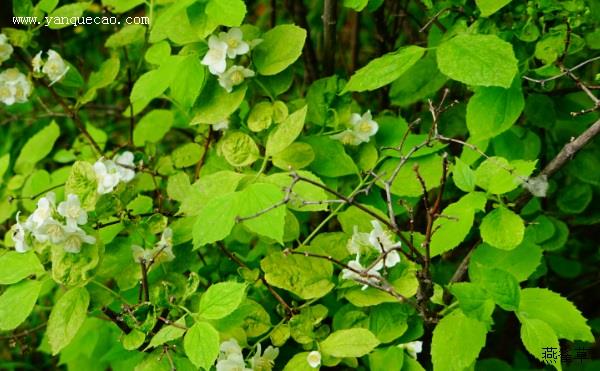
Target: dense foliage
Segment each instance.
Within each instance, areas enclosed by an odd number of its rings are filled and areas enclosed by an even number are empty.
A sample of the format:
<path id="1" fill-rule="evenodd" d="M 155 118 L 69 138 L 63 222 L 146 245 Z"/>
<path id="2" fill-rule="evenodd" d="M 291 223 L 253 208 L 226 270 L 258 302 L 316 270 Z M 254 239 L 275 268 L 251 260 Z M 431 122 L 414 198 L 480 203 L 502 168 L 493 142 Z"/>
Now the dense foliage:
<path id="1" fill-rule="evenodd" d="M 0 46 L 0 369 L 146 370 L 309 370 L 321 368 L 385 370 L 495 370 L 570 367 L 570 353 L 579 368 L 600 369 L 594 342 L 600 330 L 598 229 L 600 186 L 599 97 L 600 4 L 596 1 L 424 0 L 104 0 L 95 2 L 15 0 L 2 3 Z"/>

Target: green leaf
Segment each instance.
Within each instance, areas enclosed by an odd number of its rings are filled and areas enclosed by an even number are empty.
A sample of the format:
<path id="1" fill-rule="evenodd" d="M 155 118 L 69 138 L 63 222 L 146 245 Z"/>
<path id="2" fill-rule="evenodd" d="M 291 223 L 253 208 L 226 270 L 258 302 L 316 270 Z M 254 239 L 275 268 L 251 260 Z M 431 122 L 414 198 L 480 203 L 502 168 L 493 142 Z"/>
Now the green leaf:
<path id="1" fill-rule="evenodd" d="M 390 99 L 392 104 L 405 107 L 431 96 L 441 88 L 447 81 L 447 77 L 440 72 L 437 66 L 435 53 L 433 50 L 429 50 L 426 56 L 418 61 L 401 76 L 392 83 L 390 91 Z"/>
<path id="2" fill-rule="evenodd" d="M 173 164 L 177 168 L 183 168 L 191 166 L 197 164 L 200 160 L 204 150 L 199 144 L 195 143 L 188 143 L 183 145 L 176 148 L 172 153 Z"/>
<path id="3" fill-rule="evenodd" d="M 304 168 L 313 162 L 315 158 L 315 154 L 310 144 L 298 142 L 295 142 L 279 153 L 274 155 L 272 159 L 273 165 L 283 170 L 287 170 L 291 169 L 296 170 Z"/>
<path id="4" fill-rule="evenodd" d="M 493 194 L 502 194 L 507 193 L 515 189 L 532 173 L 535 168 L 536 161 L 530 161 L 516 160 L 509 163 L 507 160 L 501 157 L 489 157 L 479 165 L 475 172 L 475 181 L 478 186 Z"/>
<path id="5" fill-rule="evenodd" d="M 386 54 L 369 62 L 368 64 L 354 73 L 340 94 L 352 91 L 360 92 L 365 91 L 371 91 L 389 84 L 401 76 L 423 56 L 425 49 L 414 45 L 402 48 L 394 52 Z"/>
<path id="6" fill-rule="evenodd" d="M 20 324 L 24 322 L 31 312 L 38 298 L 42 286 L 41 282 L 33 280 L 26 280 L 10 286 L 4 291 L 0 297 L 0 330 L 7 331 L 17 328 Z"/>
<path id="7" fill-rule="evenodd" d="M 493 14 L 511 2 L 511 0 L 476 0 L 475 2 L 480 10 L 483 17 L 487 17 Z"/>
<path id="8" fill-rule="evenodd" d="M 541 262 L 542 256 L 542 251 L 539 246 L 525 240 L 521 244 L 514 249 L 508 251 L 496 248 L 484 243 L 478 246 L 472 254 L 469 264 L 469 278 L 476 279 L 480 267 L 495 267 L 511 273 L 519 282 L 524 281 L 534 272 Z"/>
<path id="9" fill-rule="evenodd" d="M 290 291 L 301 298 L 306 300 L 325 296 L 334 286 L 332 281 L 333 269 L 332 263 L 326 260 L 292 254 L 292 255 L 275 252 L 263 259 L 260 264 L 262 269 L 265 273 L 265 277 L 268 283 L 276 287 Z"/>
<path id="10" fill-rule="evenodd" d="M 489 213 L 483 218 L 480 228 L 482 240 L 494 247 L 505 250 L 511 250 L 517 247 L 523 239 L 525 227 L 523 221 L 519 215 L 502 206 Z"/>
<path id="11" fill-rule="evenodd" d="M 252 137 L 240 131 L 229 131 L 219 143 L 218 151 L 219 151 L 230 165 L 237 167 L 249 166 L 257 160 L 260 154 L 258 146 Z"/>
<path id="12" fill-rule="evenodd" d="M 568 214 L 578 214 L 583 212 L 588 206 L 592 200 L 593 196 L 592 188 L 589 184 L 581 183 L 573 183 L 563 188 L 558 194 L 556 202 L 561 211 Z"/>
<path id="13" fill-rule="evenodd" d="M 65 194 L 74 194 L 78 196 L 82 207 L 87 211 L 94 210 L 98 196 L 97 191 L 97 179 L 92 164 L 82 161 L 78 161 L 73 164 L 65 185 Z"/>
<path id="14" fill-rule="evenodd" d="M 518 314 L 519 318 L 536 319 L 542 320 L 551 327 L 559 338 L 563 338 L 571 341 L 580 340 L 588 342 L 594 342 L 594 337 L 589 326 L 586 324 L 586 320 L 572 303 L 558 294 L 547 289 L 537 288 L 526 288 L 521 291 L 521 297 Z"/>
<path id="15" fill-rule="evenodd" d="M 271 156 L 281 152 L 294 142 L 295 139 L 299 136 L 303 129 L 307 111 L 307 106 L 305 106 L 291 114 L 286 118 L 284 122 L 277 126 L 275 130 L 269 134 L 266 144 L 266 155 Z"/>
<path id="16" fill-rule="evenodd" d="M 140 330 L 134 329 L 129 333 L 122 337 L 122 343 L 123 347 L 127 350 L 134 350 L 140 347 L 144 342 L 146 334 Z"/>
<path id="17" fill-rule="evenodd" d="M 29 276 L 34 274 L 38 275 L 44 272 L 44 268 L 40 262 L 36 254 L 32 251 L 24 253 L 20 253 L 15 251 L 7 251 L 0 256 L 0 285 L 8 285 L 16 283 Z"/>
<path id="18" fill-rule="evenodd" d="M 139 25 L 131 24 L 133 25 L 127 25 L 122 28 L 118 31 L 108 37 L 105 43 L 105 47 L 110 48 L 115 48 L 124 47 L 135 43 L 139 43 L 143 42 L 145 37 L 146 27 Z"/>
<path id="19" fill-rule="evenodd" d="M 197 102 L 194 113 L 195 114 L 189 125 L 206 124 L 213 124 L 227 119 L 233 112 L 237 110 L 244 98 L 248 86 L 244 84 L 236 87 L 230 94 L 218 84 L 217 79 L 209 79 L 206 85 L 202 90 Z"/>
<path id="20" fill-rule="evenodd" d="M 181 200 L 182 204 L 180 208 L 180 212 L 189 215 L 198 215 L 208 202 L 214 198 L 235 192 L 240 181 L 245 175 L 231 171 L 219 171 L 211 174 L 204 175 L 191 186 L 187 191 L 186 197 Z"/>
<path id="21" fill-rule="evenodd" d="M 346 175 L 356 174 L 358 170 L 352 158 L 346 153 L 343 145 L 338 141 L 325 136 L 313 136 L 301 139 L 310 144 L 315 154 L 315 158 L 309 167 L 310 170 L 316 174 L 328 177 L 338 177 Z"/>
<path id="22" fill-rule="evenodd" d="M 7 153 L 0 157 L 0 186 L 3 182 L 2 179 L 6 173 L 9 167 L 10 161 L 10 153 Z"/>
<path id="23" fill-rule="evenodd" d="M 389 347 L 375 350 L 375 351 L 369 354 L 369 362 L 370 370 L 375 371 L 399 371 L 403 369 L 404 360 L 406 358 L 404 350 L 396 346 L 391 346 Z"/>
<path id="24" fill-rule="evenodd" d="M 449 288 L 450 292 L 455 296 L 458 301 L 460 309 L 466 316 L 485 323 L 492 323 L 492 314 L 495 308 L 495 303 L 489 296 L 489 294 L 478 284 L 467 282 L 453 283 Z"/>
<path id="25" fill-rule="evenodd" d="M 135 126 L 133 136 L 134 144 L 137 146 L 143 146 L 147 142 L 154 143 L 158 143 L 170 129 L 173 123 L 174 118 L 173 111 L 161 109 L 156 109 L 147 113 Z"/>
<path id="26" fill-rule="evenodd" d="M 239 198 L 237 193 L 231 193 L 219 196 L 213 198 L 204 205 L 198 214 L 193 231 L 193 238 L 194 246 L 196 247 L 221 240 L 228 236 L 235 223 L 235 219 L 238 214 L 238 206 Z"/>
<path id="27" fill-rule="evenodd" d="M 283 368 L 283 371 L 311 371 L 316 370 L 310 366 L 307 360 L 309 352 L 302 352 L 294 355 Z"/>
<path id="28" fill-rule="evenodd" d="M 467 127 L 474 141 L 478 141 L 495 137 L 509 129 L 518 119 L 525 105 L 523 94 L 521 90 L 520 80 L 516 80 L 508 90 L 500 87 L 483 87 L 478 89 L 475 94 L 469 100 L 467 107 Z"/>
<path id="29" fill-rule="evenodd" d="M 184 345 L 185 353 L 190 360 L 196 367 L 200 367 L 204 369 L 209 370 L 216 360 L 219 354 L 219 334 L 215 328 L 210 324 L 206 322 L 198 322 L 188 330 L 184 338 Z"/>
<path id="30" fill-rule="evenodd" d="M 483 210 L 487 201 L 485 195 L 480 192 L 473 192 L 464 196 L 458 201 L 447 206 L 442 212 L 443 217 L 436 219 L 433 225 L 433 233 L 430 244 L 430 250 L 431 256 L 436 256 L 454 248 L 460 244 L 467 236 L 473 224 L 476 210 Z"/>
<path id="31" fill-rule="evenodd" d="M 378 339 L 382 343 L 390 343 L 404 334 L 408 328 L 406 308 L 395 303 L 384 303 L 374 307 L 369 316 L 369 329 Z"/>
<path id="32" fill-rule="evenodd" d="M 321 188 L 315 185 L 302 181 L 301 181 L 294 184 L 287 207 L 292 210 L 305 211 L 313 211 L 326 210 L 328 205 L 322 204 L 303 205 L 302 201 L 322 201 L 330 199 L 330 195 Z M 277 185 L 280 190 L 290 186 L 293 180 L 289 173 L 275 173 L 267 177 L 264 181 Z M 297 171 L 298 175 L 313 181 L 320 185 L 324 183 L 315 175 L 307 171 Z"/>
<path id="33" fill-rule="evenodd" d="M 183 317 L 178 320 L 174 323 L 180 326 L 180 327 L 173 325 L 169 325 L 162 328 L 153 336 L 149 344 L 145 349 L 148 349 L 156 347 L 165 343 L 171 341 L 178 339 L 186 332 L 185 327 L 185 318 Z M 185 328 L 181 328 L 182 325 Z"/>
<path id="34" fill-rule="evenodd" d="M 452 174 L 455 185 L 461 190 L 465 192 L 472 192 L 475 188 L 475 176 L 474 172 L 469 165 L 463 162 L 460 158 L 456 158 L 455 165 L 452 170 Z"/>
<path id="35" fill-rule="evenodd" d="M 201 296 L 199 306 L 199 315 L 203 318 L 212 320 L 222 318 L 228 315 L 237 309 L 246 295 L 246 284 L 234 282 L 222 282 L 211 285 L 205 293 Z"/>
<path id="36" fill-rule="evenodd" d="M 306 31 L 298 26 L 286 24 L 277 26 L 262 35 L 263 41 L 253 50 L 253 61 L 259 74 L 264 75 L 274 75 L 282 71 L 297 60 L 301 55 L 306 37 Z"/>
<path id="37" fill-rule="evenodd" d="M 242 218 L 255 215 L 266 210 L 270 210 L 260 215 L 243 221 L 243 225 L 257 234 L 271 238 L 283 245 L 283 239 L 285 220 L 285 208 L 282 204 L 278 207 L 271 209 L 274 205 L 283 200 L 284 196 L 282 191 L 276 185 L 265 183 L 254 183 L 240 192 L 238 196 L 241 201 L 238 208 L 238 216 Z"/>
<path id="38" fill-rule="evenodd" d="M 69 344 L 76 334 L 86 317 L 90 298 L 87 290 L 83 287 L 77 287 L 71 289 L 58 299 L 51 312 L 48 320 L 47 333 L 48 339 L 53 355 L 58 354 L 63 348 Z"/>
<path id="39" fill-rule="evenodd" d="M 137 79 L 133 86 L 130 96 L 130 101 L 134 108 L 134 113 L 140 112 L 152 100 L 162 95 L 170 85 L 175 76 L 177 63 L 164 63 L 159 68 L 145 73 Z M 169 62 L 174 62 L 174 60 L 169 59 Z"/>
<path id="40" fill-rule="evenodd" d="M 520 333 L 521 339 L 525 347 L 531 355 L 543 362 L 545 361 L 542 357 L 543 349 L 551 347 L 559 350 L 560 346 L 556 335 L 552 328 L 542 320 L 525 318 L 520 318 L 521 322 L 521 328 Z M 555 367 L 559 370 L 561 369 L 560 357 Z"/>
<path id="41" fill-rule="evenodd" d="M 455 311 L 442 318 L 434 329 L 433 334 L 431 348 L 432 363 L 436 371 L 461 371 L 470 366 L 477 358 L 481 350 L 485 344 L 487 331 L 485 324 L 477 320 L 467 317 L 459 310 Z"/>
<path id="42" fill-rule="evenodd" d="M 51 152 L 54 145 L 60 134 L 60 128 L 53 120 L 52 122 L 27 140 L 27 141 L 21 150 L 16 160 L 14 167 L 15 172 L 23 174 L 30 172 L 32 170 L 36 163 L 43 159 Z"/>
<path id="43" fill-rule="evenodd" d="M 176 173 L 168 178 L 167 187 L 167 193 L 170 198 L 181 202 L 183 200 L 187 198 L 191 190 L 190 180 L 188 176 L 185 172 L 181 171 Z"/>
<path id="44" fill-rule="evenodd" d="M 54 20 L 48 23 L 48 27 L 51 29 L 61 29 L 73 25 L 69 20 L 81 17 L 84 11 L 89 7 L 90 3 L 85 3 L 76 3 L 64 5 L 56 9 L 49 14 L 49 19 Z M 68 20 L 68 21 L 63 23 L 63 20 Z M 28 17 L 33 14 L 27 14 Z"/>
<path id="45" fill-rule="evenodd" d="M 88 89 L 97 89 L 105 87 L 109 85 L 114 82 L 118 74 L 120 66 L 120 62 L 119 58 L 115 57 L 111 57 L 102 63 L 98 71 L 95 71 L 90 74 L 88 81 Z"/>
<path id="46" fill-rule="evenodd" d="M 469 85 L 484 86 L 497 86 L 509 88 L 518 71 L 516 58 L 511 44 L 494 35 L 461 34 L 440 45 L 437 50 L 437 60 L 440 71 L 451 78 Z"/>
<path id="47" fill-rule="evenodd" d="M 206 6 L 205 12 L 209 16 L 210 20 L 218 25 L 221 25 L 229 27 L 237 27 L 241 25 L 246 13 L 246 6 L 243 0 L 229 0 L 225 2 L 221 0 L 209 0 Z"/>
<path id="48" fill-rule="evenodd" d="M 423 188 L 418 179 L 414 170 L 416 164 L 428 190 L 438 187 L 442 176 L 442 158 L 436 154 L 421 157 L 409 160 L 404 163 L 398 172 L 391 186 L 391 193 L 398 196 L 402 196 L 417 197 L 423 194 Z M 392 158 L 385 161 L 378 171 L 381 180 L 377 182 L 378 186 L 383 188 L 383 180 L 387 180 L 395 170 L 401 159 Z"/>
<path id="49" fill-rule="evenodd" d="M 254 132 L 259 132 L 266 129 L 270 127 L 273 122 L 273 106 L 270 102 L 264 101 L 265 102 L 260 102 L 255 105 L 252 108 L 248 116 L 247 123 L 249 129 Z M 284 107 L 286 107 L 284 103 Z"/>
<path id="50" fill-rule="evenodd" d="M 184 109 L 188 109 L 192 107 L 198 97 L 205 82 L 206 76 L 206 69 L 201 65 L 200 60 L 195 53 L 186 57 L 179 62 L 177 71 L 170 85 L 170 94 L 173 99 L 181 105 Z"/>
<path id="51" fill-rule="evenodd" d="M 519 307 L 520 293 L 520 288 L 516 278 L 511 274 L 498 268 L 487 268 L 487 267 L 480 270 L 478 275 L 477 282 L 481 284 L 484 289 L 488 292 L 491 297 L 499 306 L 508 311 L 514 311 Z"/>
<path id="52" fill-rule="evenodd" d="M 350 357 L 361 357 L 370 353 L 373 349 L 379 345 L 379 342 L 373 333 L 366 329 L 358 328 L 352 328 L 333 332 L 324 340 L 320 344 L 320 349 L 323 354 L 339 358 Z"/>

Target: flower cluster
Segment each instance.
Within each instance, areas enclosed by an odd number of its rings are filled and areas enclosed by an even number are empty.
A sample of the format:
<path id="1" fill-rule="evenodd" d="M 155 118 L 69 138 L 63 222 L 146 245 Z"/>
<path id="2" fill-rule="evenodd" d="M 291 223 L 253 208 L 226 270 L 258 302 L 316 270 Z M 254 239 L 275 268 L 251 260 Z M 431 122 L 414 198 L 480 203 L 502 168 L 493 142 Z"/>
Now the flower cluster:
<path id="1" fill-rule="evenodd" d="M 220 344 L 220 350 L 216 365 L 216 371 L 271 371 L 274 366 L 274 361 L 277 357 L 279 353 L 278 349 L 268 345 L 263 354 L 260 343 L 257 344 L 257 349 L 255 354 L 250 360 L 250 367 L 247 366 L 242 353 L 242 350 L 235 339 L 231 339 Z"/>
<path id="2" fill-rule="evenodd" d="M 98 194 L 104 194 L 112 192 L 115 187 L 121 182 L 127 183 L 135 177 L 134 155 L 130 151 L 126 151 L 117 156 L 113 160 L 101 158 L 93 165 L 98 184 L 97 189 Z"/>
<path id="3" fill-rule="evenodd" d="M 0 33 L 0 65 L 5 61 L 9 59 L 13 52 L 13 48 L 11 44 L 9 43 L 7 38 L 5 34 Z"/>
<path id="4" fill-rule="evenodd" d="M 362 116 L 357 113 L 352 113 L 350 120 L 350 126 L 352 127 L 332 136 L 332 138 L 340 141 L 344 144 L 353 145 L 355 146 L 364 143 L 369 142 L 371 136 L 375 135 L 378 130 L 378 124 L 372 118 L 371 112 L 368 109 Z"/>
<path id="5" fill-rule="evenodd" d="M 137 245 L 132 245 L 133 257 L 136 262 L 145 264 L 153 262 L 158 263 L 172 261 L 175 257 L 172 250 L 173 244 L 172 239 L 173 233 L 171 228 L 167 227 L 163 232 L 160 240 L 156 243 L 152 249 L 146 249 Z"/>
<path id="6" fill-rule="evenodd" d="M 6 105 L 11 105 L 15 103 L 26 103 L 32 91 L 32 86 L 28 78 L 16 68 L 10 68 L 0 73 L 0 101 Z"/>
<path id="7" fill-rule="evenodd" d="M 220 32 L 218 36 L 213 35 L 208 39 L 209 50 L 200 63 L 207 66 L 211 74 L 218 76 L 218 81 L 221 86 L 229 92 L 231 92 L 234 86 L 240 85 L 247 77 L 251 77 L 255 75 L 254 71 L 239 65 L 233 65 L 227 69 L 227 58 L 234 59 L 249 52 L 251 45 L 243 40 L 243 34 L 240 28 L 232 28 L 227 32 Z"/>
<path id="8" fill-rule="evenodd" d="M 61 80 L 66 74 L 70 68 L 56 51 L 49 49 L 46 53 L 48 57 L 44 62 L 42 58 L 42 51 L 38 52 L 32 60 L 33 72 L 41 76 L 45 75 L 50 79 L 50 86 Z"/>
<path id="9" fill-rule="evenodd" d="M 36 210 L 29 216 L 22 225 L 19 220 L 19 213 L 17 213 L 17 222 L 13 229 L 13 240 L 15 243 L 15 249 L 19 252 L 27 252 L 31 247 L 30 242 L 35 240 L 41 243 L 51 243 L 57 245 L 62 245 L 65 251 L 71 253 L 78 253 L 81 249 L 82 244 L 93 244 L 97 241 L 94 237 L 87 235 L 85 231 L 78 226 L 87 224 L 88 218 L 87 213 L 81 206 L 78 195 L 68 194 L 66 200 L 56 205 L 54 192 L 49 192 L 46 196 L 39 199 Z"/>
<path id="10" fill-rule="evenodd" d="M 384 267 L 391 268 L 400 262 L 400 256 L 397 249 L 401 246 L 401 242 L 394 242 L 390 233 L 384 230 L 379 222 L 375 220 L 371 222 L 373 229 L 370 233 L 358 232 L 356 226 L 352 237 L 348 245 L 348 249 L 352 254 L 356 254 L 356 258 L 347 264 L 350 269 L 346 268 L 342 270 L 342 278 L 363 282 L 370 284 L 376 284 L 381 276 L 380 272 Z M 372 256 L 373 249 L 377 254 L 376 260 L 364 267 L 360 260 L 362 252 Z M 369 285 L 365 284 L 362 289 L 366 289 Z"/>

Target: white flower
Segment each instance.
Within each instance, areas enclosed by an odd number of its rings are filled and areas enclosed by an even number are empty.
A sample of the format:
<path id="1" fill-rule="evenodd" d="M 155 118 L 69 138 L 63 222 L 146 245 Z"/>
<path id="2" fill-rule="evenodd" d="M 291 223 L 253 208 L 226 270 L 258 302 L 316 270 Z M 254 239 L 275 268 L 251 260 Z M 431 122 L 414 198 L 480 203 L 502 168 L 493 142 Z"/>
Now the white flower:
<path id="1" fill-rule="evenodd" d="M 261 355 L 261 345 L 262 344 L 258 343 L 256 352 L 250 361 L 251 366 L 254 371 L 271 371 L 274 365 L 274 361 L 277 357 L 279 353 L 278 348 L 273 347 L 269 345 Z"/>
<path id="2" fill-rule="evenodd" d="M 135 170 L 134 172 L 135 166 L 133 161 L 135 156 L 129 151 L 125 151 L 114 159 L 115 162 L 119 169 L 117 169 L 120 179 L 120 181 L 127 182 L 131 181 L 135 176 Z"/>
<path id="3" fill-rule="evenodd" d="M 30 229 L 35 229 L 40 227 L 47 220 L 51 218 L 54 209 L 55 199 L 55 194 L 52 192 L 48 192 L 45 197 L 40 198 L 37 203 L 37 207 L 35 211 L 31 214 L 26 222 L 26 226 Z"/>
<path id="4" fill-rule="evenodd" d="M 62 202 L 58 205 L 57 210 L 59 214 L 66 218 L 67 225 L 74 226 L 78 224 L 81 225 L 86 224 L 88 219 L 87 213 L 82 207 L 78 196 L 74 194 L 68 194 L 67 200 Z"/>
<path id="5" fill-rule="evenodd" d="M 381 225 L 378 221 L 374 220 L 371 222 L 373 229 L 369 236 L 369 241 L 374 248 L 381 254 L 386 254 L 383 262 L 385 266 L 390 268 L 394 266 L 400 262 L 400 255 L 396 249 L 401 246 L 401 242 L 397 243 L 393 242 L 388 232 L 384 231 Z"/>
<path id="6" fill-rule="evenodd" d="M 364 250 L 365 246 L 370 246 L 369 238 L 371 234 L 358 231 L 358 227 L 355 225 L 353 229 L 353 234 L 347 245 L 348 251 L 352 254 L 360 254 L 366 250 Z"/>
<path id="7" fill-rule="evenodd" d="M 66 234 L 65 238 L 63 242 L 63 247 L 66 252 L 73 253 L 77 253 L 81 251 L 81 246 L 83 243 L 90 244 L 94 244 L 97 240 L 92 236 L 87 235 L 82 229 L 77 226 L 74 227 L 68 226 L 65 229 Z"/>
<path id="8" fill-rule="evenodd" d="M 351 145 L 358 145 L 362 143 L 369 142 L 371 136 L 375 135 L 378 130 L 378 124 L 371 119 L 373 118 L 369 110 L 362 115 L 356 113 L 352 113 L 350 121 L 351 129 L 347 129 L 338 134 L 332 135 L 332 138 L 340 141 L 344 144 Z"/>
<path id="9" fill-rule="evenodd" d="M 355 146 L 361 144 L 363 141 L 361 137 L 357 135 L 354 130 L 349 129 L 347 129 L 337 134 L 331 136 L 332 139 L 339 140 L 342 144 Z"/>
<path id="10" fill-rule="evenodd" d="M 38 242 L 44 243 L 49 241 L 54 244 L 58 244 L 63 242 L 66 237 L 66 232 L 63 225 L 57 221 L 51 218 L 49 218 L 44 221 L 44 223 L 32 231 L 33 235 Z"/>
<path id="11" fill-rule="evenodd" d="M 208 42 L 209 46 L 209 50 L 202 60 L 201 63 L 204 65 L 208 66 L 210 73 L 216 75 L 220 74 L 224 72 L 226 68 L 226 59 L 228 47 L 227 43 L 226 43 L 214 35 L 210 37 Z"/>
<path id="12" fill-rule="evenodd" d="M 210 124 L 212 125 L 212 129 L 218 131 L 224 131 L 228 129 L 229 127 L 229 121 L 226 117 L 226 119 Z"/>
<path id="13" fill-rule="evenodd" d="M 0 73 L 0 101 L 7 105 L 11 105 L 15 103 L 22 103 L 26 102 L 32 90 L 32 87 L 30 82 L 25 75 L 15 68 L 11 68 Z"/>
<path id="14" fill-rule="evenodd" d="M 231 67 L 223 73 L 219 74 L 218 82 L 227 92 L 231 92 L 233 89 L 233 87 L 239 85 L 244 82 L 245 78 L 254 76 L 256 74 L 252 70 L 236 65 Z"/>
<path id="15" fill-rule="evenodd" d="M 422 349 L 422 341 L 414 341 L 409 343 L 401 344 L 400 343 L 399 348 L 404 349 L 406 349 L 409 354 L 410 355 L 414 358 L 416 358 L 418 353 L 421 353 Z"/>
<path id="16" fill-rule="evenodd" d="M 348 267 L 352 269 L 343 268 L 342 273 L 342 278 L 361 282 L 367 282 L 363 284 L 362 290 L 366 290 L 368 287 L 367 283 L 374 284 L 378 283 L 378 277 L 381 277 L 380 273 L 377 271 L 382 268 L 375 266 L 367 271 L 362 265 L 359 261 L 360 255 L 357 254 L 356 259 L 348 263 Z"/>
<path id="17" fill-rule="evenodd" d="M 96 175 L 98 185 L 97 188 L 97 192 L 100 194 L 104 194 L 112 192 L 114 188 L 119 184 L 120 178 L 119 170 L 116 164 L 111 160 L 100 159 L 95 163 L 93 167 Z"/>
<path id="18" fill-rule="evenodd" d="M 321 362 L 321 353 L 318 351 L 311 351 L 307 356 L 307 361 L 311 368 L 317 368 L 320 366 Z"/>
<path id="19" fill-rule="evenodd" d="M 216 366 L 216 371 L 252 371 L 252 369 L 246 367 L 241 348 L 240 347 L 235 339 L 231 339 L 222 343 L 221 342 L 218 359 Z"/>
<path id="20" fill-rule="evenodd" d="M 20 212 L 17 212 L 16 220 L 17 222 L 13 227 L 13 231 L 12 238 L 15 244 L 15 250 L 20 253 L 24 253 L 30 249 L 30 246 L 28 245 L 26 240 L 25 229 L 22 224 L 20 224 L 19 220 L 19 216 Z"/>
<path id="21" fill-rule="evenodd" d="M 33 71 L 36 73 L 41 73 L 42 65 L 43 67 L 42 53 L 44 52 L 40 51 L 34 56 L 33 60 L 32 58 L 32 63 Z"/>
<path id="22" fill-rule="evenodd" d="M 51 49 L 47 51 L 48 58 L 44 64 L 42 68 L 42 72 L 48 76 L 51 81 L 50 86 L 57 82 L 65 76 L 69 69 L 69 67 L 58 53 Z"/>
<path id="23" fill-rule="evenodd" d="M 132 245 L 132 247 L 133 259 L 138 263 L 146 263 L 151 261 L 154 255 L 154 253 L 153 249 L 146 249 L 138 245 Z"/>
<path id="24" fill-rule="evenodd" d="M 9 44 L 6 35 L 0 33 L 0 65 L 5 61 L 9 59 L 13 52 L 13 48 L 11 44 Z"/>
<path id="25" fill-rule="evenodd" d="M 223 42 L 227 45 L 227 49 L 226 53 L 228 57 L 232 59 L 239 55 L 246 54 L 250 49 L 249 44 L 243 40 L 243 34 L 240 28 L 231 28 L 227 33 L 223 32 L 219 33 L 219 41 Z"/>

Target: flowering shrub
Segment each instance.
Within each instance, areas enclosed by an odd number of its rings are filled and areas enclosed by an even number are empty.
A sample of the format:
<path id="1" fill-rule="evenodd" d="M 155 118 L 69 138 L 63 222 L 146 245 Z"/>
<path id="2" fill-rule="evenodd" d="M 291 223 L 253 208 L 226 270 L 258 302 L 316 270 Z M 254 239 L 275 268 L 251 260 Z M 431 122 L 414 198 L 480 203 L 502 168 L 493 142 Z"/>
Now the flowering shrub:
<path id="1" fill-rule="evenodd" d="M 600 7 L 593 1 L 407 1 L 377 0 L 269 1 L 217 0 L 61 2 L 54 0 L 2 2 L 2 15 L 12 13 L 12 23 L 0 29 L 0 325 L 1 369 L 146 370 L 304 370 L 329 369 L 454 371 L 537 368 L 544 363 L 559 370 L 569 362 L 569 349 L 591 349 L 600 328 L 596 300 L 598 251 L 593 230 L 598 223 L 600 102 L 597 93 Z M 83 22 L 98 16 L 116 20 L 149 17 L 149 25 Z M 585 360 L 590 370 L 600 368 L 598 361 Z"/>

